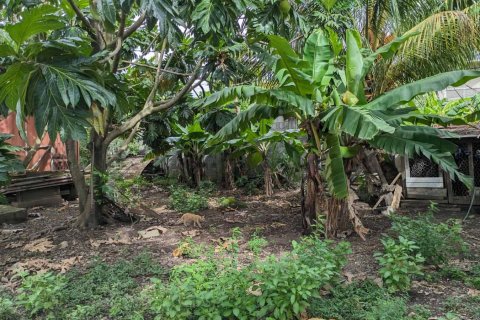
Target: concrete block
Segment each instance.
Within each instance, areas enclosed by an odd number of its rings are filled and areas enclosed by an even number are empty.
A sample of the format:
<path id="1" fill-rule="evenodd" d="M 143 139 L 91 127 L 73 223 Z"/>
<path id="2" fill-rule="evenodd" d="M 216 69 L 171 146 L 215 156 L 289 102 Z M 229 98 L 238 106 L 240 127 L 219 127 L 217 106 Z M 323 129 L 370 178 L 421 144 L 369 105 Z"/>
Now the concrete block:
<path id="1" fill-rule="evenodd" d="M 0 224 L 5 223 L 18 223 L 26 221 L 28 217 L 26 208 L 20 208 L 7 205 L 0 205 Z"/>

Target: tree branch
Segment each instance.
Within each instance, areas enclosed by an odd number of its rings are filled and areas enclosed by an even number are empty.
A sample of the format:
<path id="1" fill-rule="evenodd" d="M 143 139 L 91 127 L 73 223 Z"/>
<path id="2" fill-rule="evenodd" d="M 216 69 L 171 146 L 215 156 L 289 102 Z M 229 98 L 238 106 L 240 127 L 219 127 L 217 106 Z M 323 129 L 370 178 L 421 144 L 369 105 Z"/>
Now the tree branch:
<path id="1" fill-rule="evenodd" d="M 158 68 L 150 65 L 135 62 L 123 60 L 122 59 L 122 63 L 124 63 L 139 66 L 152 69 L 156 69 Z M 183 73 L 170 70 L 166 69 L 160 69 L 162 73 L 163 72 L 168 73 L 180 76 L 191 76 L 191 74 Z M 123 67 L 122 69 L 124 69 Z"/>
<path id="2" fill-rule="evenodd" d="M 89 30 L 88 31 L 90 34 L 95 35 L 95 29 L 91 24 L 90 22 L 74 2 L 73 0 L 67 0 L 67 1 L 76 14 L 78 18 L 82 21 Z"/>
<path id="3" fill-rule="evenodd" d="M 125 31 L 123 36 L 123 40 L 127 38 L 133 33 L 142 25 L 146 18 L 146 13 L 144 12 L 143 11 L 139 18 L 128 27 Z"/>
<path id="4" fill-rule="evenodd" d="M 121 154 L 126 151 L 130 142 L 132 141 L 140 127 L 141 121 L 139 121 L 132 130 L 130 134 L 127 139 L 126 139 L 122 145 L 110 159 L 108 159 L 107 164 L 108 165 L 120 158 Z"/>
<path id="5" fill-rule="evenodd" d="M 154 96 L 149 100 L 148 97 L 143 109 L 134 116 L 128 120 L 124 122 L 121 126 L 111 131 L 107 136 L 104 143 L 108 146 L 113 140 L 122 134 L 131 129 L 140 121 L 152 113 L 167 109 L 173 106 L 181 100 L 184 96 L 187 93 L 193 88 L 201 82 L 201 79 L 195 86 L 194 84 L 197 79 L 197 74 L 203 62 L 201 61 L 197 63 L 197 64 L 190 78 L 182 89 L 173 97 L 165 101 L 153 103 L 152 100 Z"/>
<path id="6" fill-rule="evenodd" d="M 125 13 L 122 10 L 120 17 L 120 24 L 119 29 L 117 35 L 117 42 L 116 53 L 115 51 L 112 67 L 112 72 L 115 73 L 117 72 L 120 60 L 121 50 L 124 38 L 125 25 L 126 17 Z"/>

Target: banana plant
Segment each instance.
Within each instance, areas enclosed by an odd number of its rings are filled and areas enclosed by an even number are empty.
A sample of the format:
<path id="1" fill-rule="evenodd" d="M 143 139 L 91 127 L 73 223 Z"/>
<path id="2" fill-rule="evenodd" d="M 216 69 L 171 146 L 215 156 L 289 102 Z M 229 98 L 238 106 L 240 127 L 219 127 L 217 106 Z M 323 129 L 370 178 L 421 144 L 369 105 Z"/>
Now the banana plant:
<path id="1" fill-rule="evenodd" d="M 260 165 L 263 171 L 264 183 L 264 191 L 266 196 L 273 196 L 273 177 L 274 173 L 270 164 L 270 158 L 274 147 L 279 145 L 284 148 L 285 152 L 291 160 L 298 163 L 300 158 L 304 151 L 300 138 L 303 134 L 298 130 L 277 131 L 271 130 L 271 121 L 267 120 L 262 120 L 256 125 L 252 125 L 241 133 L 238 138 L 228 140 L 216 145 L 211 148 L 214 150 L 219 148 L 229 148 L 235 150 L 230 156 L 236 158 L 246 156 L 248 165 L 254 168 Z"/>
<path id="2" fill-rule="evenodd" d="M 207 142 L 211 135 L 202 128 L 197 118 L 193 123 L 187 126 L 181 126 L 179 123 L 174 126 L 175 135 L 167 138 L 167 142 L 169 142 L 171 147 L 175 150 L 181 169 L 181 175 L 186 182 L 190 182 L 194 185 L 198 187 L 203 179 L 204 173 L 204 158 L 207 154 L 207 150 L 208 146 Z"/>
<path id="3" fill-rule="evenodd" d="M 277 80 L 276 88 L 266 88 L 251 85 L 230 87 L 212 94 L 203 101 L 204 105 L 224 105 L 238 99 L 242 99 L 252 104 L 250 108 L 240 113 L 212 138 L 224 139 L 235 134 L 252 123 L 281 114 L 295 116 L 307 136 L 306 191 L 302 206 L 305 226 L 308 230 L 323 210 L 327 209 L 327 233 L 333 236 L 338 230 L 338 220 L 353 221 L 356 232 L 363 236 L 366 230 L 352 211 L 343 211 L 343 217 L 329 216 L 330 212 L 338 212 L 340 207 L 349 207 L 346 203 L 349 193 L 349 185 L 344 166 L 344 157 L 351 157 L 353 149 L 344 143 L 351 139 L 394 154 L 400 154 L 412 157 L 418 154 L 424 155 L 436 163 L 454 179 L 458 179 L 467 184 L 471 184 L 471 180 L 459 172 L 451 153 L 457 148 L 454 144 L 443 139 L 444 135 L 441 130 L 429 126 L 405 125 L 411 123 L 428 124 L 441 121 L 433 116 L 419 114 L 414 108 L 404 105 L 420 94 L 442 90 L 448 86 L 458 86 L 480 75 L 479 71 L 455 71 L 439 74 L 395 88 L 372 100 L 368 100 L 364 89 L 365 78 L 379 60 L 393 57 L 401 44 L 417 34 L 412 33 L 399 37 L 374 52 L 362 48 L 362 40 L 358 31 L 349 29 L 344 40 L 328 29 L 315 31 L 309 36 L 301 53 L 296 53 L 287 40 L 278 36 L 268 36 L 269 46 L 276 59 L 271 66 Z M 326 206 L 323 178 L 326 182 L 328 194 L 336 200 L 332 202 L 336 207 Z M 322 176 L 318 171 L 319 158 L 324 159 Z M 443 117 L 442 122 L 446 123 L 451 119 Z"/>

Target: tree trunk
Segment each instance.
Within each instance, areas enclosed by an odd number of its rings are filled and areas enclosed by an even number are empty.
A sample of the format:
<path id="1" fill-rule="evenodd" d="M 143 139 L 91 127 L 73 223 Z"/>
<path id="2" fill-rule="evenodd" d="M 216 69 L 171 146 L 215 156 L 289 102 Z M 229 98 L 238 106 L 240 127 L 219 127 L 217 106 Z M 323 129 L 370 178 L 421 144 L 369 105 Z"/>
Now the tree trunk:
<path id="1" fill-rule="evenodd" d="M 66 143 L 67 159 L 71 176 L 78 196 L 79 202 L 79 208 L 80 214 L 77 223 L 80 227 L 85 227 L 89 225 L 93 225 L 95 221 L 92 219 L 91 210 L 91 201 L 92 197 L 87 187 L 84 175 L 81 171 L 78 162 L 78 156 L 77 151 L 76 142 L 72 140 L 67 140 Z"/>
<path id="2" fill-rule="evenodd" d="M 273 187 L 272 172 L 267 159 L 264 159 L 263 163 L 262 161 L 262 165 L 264 172 L 264 185 L 265 195 L 268 196 L 272 196 L 273 194 Z"/>
<path id="3" fill-rule="evenodd" d="M 348 199 L 338 199 L 334 197 L 330 197 L 327 202 L 327 206 L 328 208 L 326 216 L 325 229 L 325 234 L 327 238 L 333 238 L 342 233 L 343 232 L 347 232 L 352 230 L 353 226 L 349 219 L 348 204 Z"/>
<path id="4" fill-rule="evenodd" d="M 104 142 L 104 138 L 92 130 L 91 141 L 91 150 L 92 158 L 90 178 L 90 186 L 88 196 L 84 197 L 79 196 L 80 210 L 80 215 L 76 223 L 82 228 L 87 228 L 94 227 L 100 224 L 104 224 L 108 221 L 103 214 L 103 205 L 108 202 L 105 201 L 105 197 L 101 190 L 102 180 L 101 174 L 106 174 L 107 164 L 107 148 Z"/>
<path id="5" fill-rule="evenodd" d="M 363 225 L 354 206 L 354 202 L 359 198 L 350 188 L 349 178 L 347 179 L 348 193 L 348 197 L 344 199 L 338 199 L 331 197 L 328 201 L 327 208 L 328 208 L 326 217 L 325 230 L 326 237 L 332 238 L 344 234 L 350 234 L 353 230 L 365 241 L 365 236 L 369 230 L 363 226 Z M 356 162 L 356 158 L 344 160 L 344 166 L 347 177 L 350 177 Z"/>
<path id="6" fill-rule="evenodd" d="M 303 224 L 305 233 L 312 233 L 312 227 L 317 221 L 318 216 L 322 214 L 323 187 L 321 183 L 321 179 L 318 170 L 318 158 L 316 154 L 312 152 L 307 154 L 306 161 L 306 173 L 303 179 L 301 188 L 302 198 L 302 210 Z"/>
<path id="7" fill-rule="evenodd" d="M 196 187 L 199 187 L 201 183 L 203 175 L 202 161 L 201 157 L 195 156 L 196 155 L 192 156 L 192 167 L 193 173 L 194 183 Z"/>
<path id="8" fill-rule="evenodd" d="M 234 174 L 233 170 L 232 161 L 229 156 L 227 152 L 226 151 L 224 155 L 225 157 L 225 169 L 224 167 L 225 175 L 225 187 L 232 190 L 236 188 L 234 178 Z"/>

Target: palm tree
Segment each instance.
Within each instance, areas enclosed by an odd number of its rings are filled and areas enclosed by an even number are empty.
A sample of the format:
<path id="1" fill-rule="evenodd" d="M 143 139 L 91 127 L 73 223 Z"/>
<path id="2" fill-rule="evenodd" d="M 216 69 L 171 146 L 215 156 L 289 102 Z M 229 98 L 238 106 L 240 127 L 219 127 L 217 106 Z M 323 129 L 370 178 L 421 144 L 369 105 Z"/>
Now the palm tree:
<path id="1" fill-rule="evenodd" d="M 376 96 L 400 84 L 416 80 L 439 73 L 448 71 L 468 68 L 472 68 L 472 63 L 476 61 L 480 46 L 480 40 L 479 33 L 480 29 L 478 12 L 479 6 L 479 0 L 362 0 L 354 13 L 358 22 L 357 28 L 361 31 L 373 51 L 386 44 L 402 34 L 417 32 L 418 36 L 411 38 L 400 45 L 396 55 L 377 64 L 368 82 L 370 88 L 369 93 Z"/>

